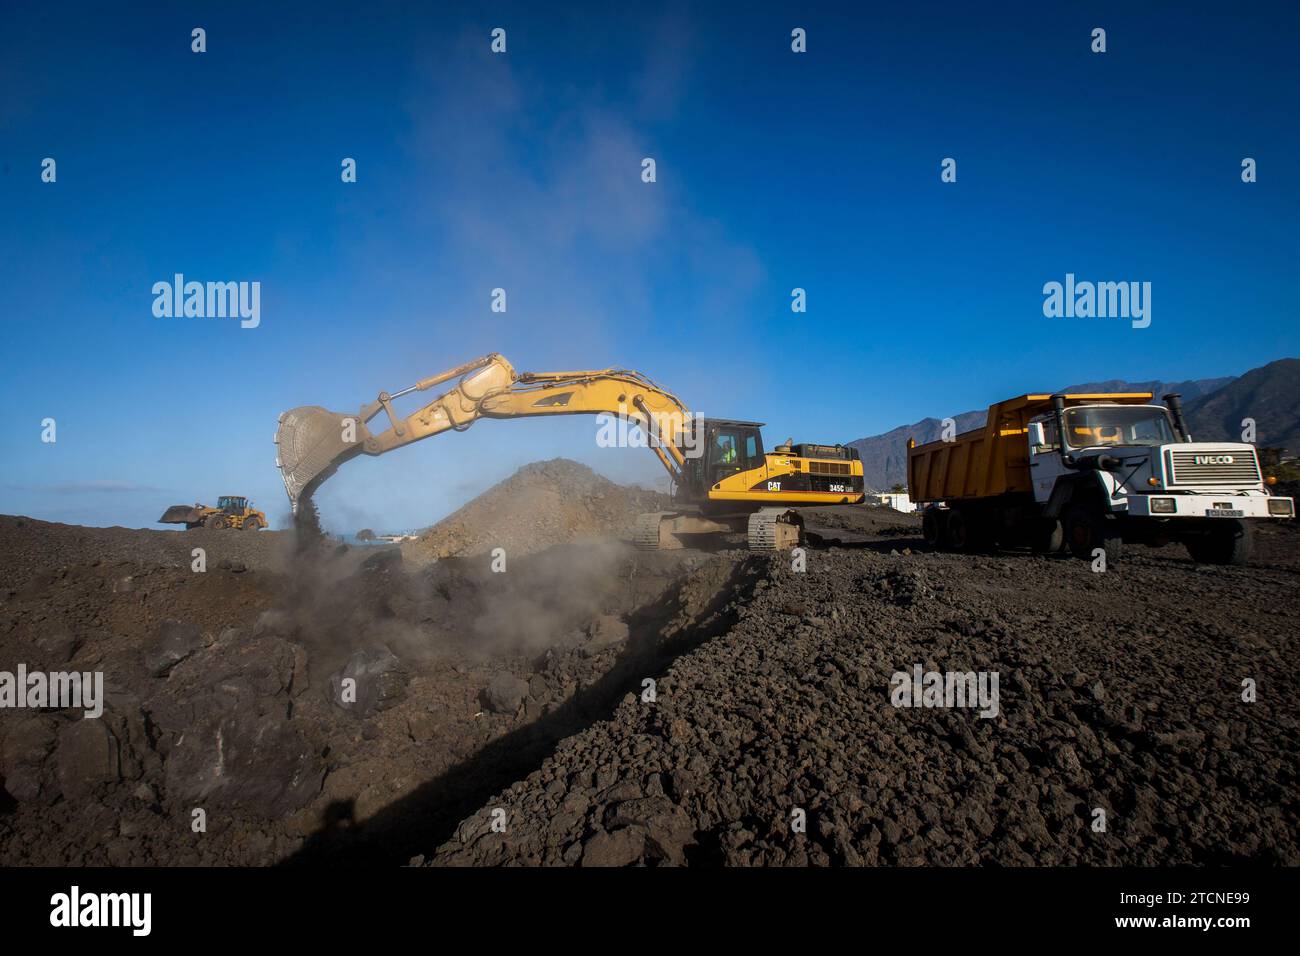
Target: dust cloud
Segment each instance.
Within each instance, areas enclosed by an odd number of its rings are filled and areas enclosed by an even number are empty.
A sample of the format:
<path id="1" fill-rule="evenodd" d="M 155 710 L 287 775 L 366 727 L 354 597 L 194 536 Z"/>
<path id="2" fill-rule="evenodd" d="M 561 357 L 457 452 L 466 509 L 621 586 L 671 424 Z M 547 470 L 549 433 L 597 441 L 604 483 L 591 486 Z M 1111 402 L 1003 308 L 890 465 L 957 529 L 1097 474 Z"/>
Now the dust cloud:
<path id="1" fill-rule="evenodd" d="M 398 547 L 337 545 L 323 534 L 316 504 L 309 499 L 300 502 L 284 564 L 287 581 L 278 606 L 264 616 L 266 625 L 293 635 L 308 650 L 313 680 L 336 671 L 354 652 L 382 645 L 407 663 L 424 663 L 460 654 L 480 659 L 503 654 L 537 654 L 557 646 L 575 647 L 586 639 L 595 619 L 609 615 L 618 616 L 644 602 L 648 590 L 664 586 L 655 574 L 637 573 L 638 555 L 627 543 L 609 538 L 593 538 L 554 546 L 542 552 L 514 557 L 488 553 L 437 560 L 415 570 L 405 565 Z"/>

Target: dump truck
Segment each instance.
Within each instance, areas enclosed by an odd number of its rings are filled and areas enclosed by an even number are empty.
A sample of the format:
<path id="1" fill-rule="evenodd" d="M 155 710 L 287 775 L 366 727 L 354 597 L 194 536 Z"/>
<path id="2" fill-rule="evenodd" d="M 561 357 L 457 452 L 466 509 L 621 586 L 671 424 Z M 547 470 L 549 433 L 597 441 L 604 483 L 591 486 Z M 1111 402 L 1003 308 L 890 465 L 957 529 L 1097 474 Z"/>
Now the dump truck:
<path id="1" fill-rule="evenodd" d="M 276 436 L 277 461 L 293 511 L 344 463 L 360 455 L 377 456 L 447 431 L 463 431 L 481 419 L 511 419 L 588 413 L 637 427 L 673 482 L 673 508 L 638 516 L 633 543 L 642 550 L 677 549 L 704 535 L 746 533 L 750 549 L 768 551 L 792 549 L 805 539 L 799 507 L 859 503 L 864 500 L 863 467 L 857 450 L 841 444 L 797 443 L 790 439 L 767 451 L 759 422 L 708 418 L 692 413 L 680 399 L 638 371 L 612 368 L 580 371 L 519 372 L 499 353 L 491 353 L 393 392 L 384 391 L 356 412 L 338 413 L 316 406 L 299 406 L 281 414 Z M 397 398 L 455 381 L 454 385 L 405 417 L 393 406 Z M 382 412 L 389 427 L 373 432 L 366 426 Z"/>
<path id="2" fill-rule="evenodd" d="M 1125 543 L 1159 546 L 1180 541 L 1196 563 L 1243 564 L 1251 554 L 1254 522 L 1294 517 L 1294 500 L 1269 493 L 1274 479 L 1264 479 L 1253 444 L 1193 441 L 1177 393 L 1163 396 L 1165 405 L 1153 404 L 1151 392 L 1079 394 L 1026 394 L 991 405 L 984 427 L 921 445 L 908 439 L 909 493 L 923 508 L 923 535 L 930 545 L 959 552 L 1025 544 L 1044 554 L 1068 549 L 1077 558 L 1092 559 L 1103 551 L 1108 562 L 1119 559 Z"/>
<path id="3" fill-rule="evenodd" d="M 184 524 L 187 530 L 202 527 L 212 529 L 258 530 L 267 527 L 267 520 L 264 512 L 252 508 L 250 500 L 242 496 L 220 496 L 215 508 L 198 503 L 192 505 L 178 505 L 168 508 L 160 518 L 159 523 Z"/>

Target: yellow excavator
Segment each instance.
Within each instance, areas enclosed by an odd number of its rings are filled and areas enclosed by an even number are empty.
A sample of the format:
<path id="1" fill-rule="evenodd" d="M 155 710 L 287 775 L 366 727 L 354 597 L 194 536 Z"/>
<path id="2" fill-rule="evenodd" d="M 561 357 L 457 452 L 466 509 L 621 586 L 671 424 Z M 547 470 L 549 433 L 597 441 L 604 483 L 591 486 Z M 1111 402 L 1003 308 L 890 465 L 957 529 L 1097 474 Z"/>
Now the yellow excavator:
<path id="1" fill-rule="evenodd" d="M 279 416 L 277 462 L 294 512 L 343 463 L 361 454 L 376 456 L 448 430 L 462 431 L 481 418 L 506 419 L 548 415 L 607 414 L 607 422 L 635 425 L 674 482 L 673 509 L 639 516 L 634 544 L 645 550 L 682 548 L 696 534 L 745 533 L 754 550 L 784 550 L 803 541 L 803 522 L 795 507 L 862 502 L 864 497 L 863 472 L 857 450 L 846 446 L 784 443 L 765 453 L 759 423 L 694 416 L 679 399 L 638 372 L 618 369 L 519 374 L 503 356 L 493 353 L 391 393 L 385 391 L 354 414 L 332 412 L 318 406 L 300 406 Z M 405 418 L 397 413 L 392 402 L 406 395 L 453 381 L 455 385 Z M 366 425 L 384 411 L 389 427 L 376 433 Z"/>

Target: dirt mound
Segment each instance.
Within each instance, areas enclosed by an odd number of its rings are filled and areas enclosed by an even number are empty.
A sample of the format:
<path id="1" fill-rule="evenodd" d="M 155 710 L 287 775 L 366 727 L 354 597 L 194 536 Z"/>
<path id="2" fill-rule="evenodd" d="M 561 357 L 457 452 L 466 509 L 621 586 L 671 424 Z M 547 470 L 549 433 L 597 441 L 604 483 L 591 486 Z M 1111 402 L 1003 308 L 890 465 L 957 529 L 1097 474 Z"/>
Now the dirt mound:
<path id="1" fill-rule="evenodd" d="M 194 529 L 189 531 L 161 531 L 116 527 L 98 528 L 52 523 L 21 516 L 0 515 L 0 590 L 21 588 L 33 579 L 63 567 L 92 564 L 97 561 L 125 561 L 164 567 L 190 567 L 193 548 L 204 548 L 209 564 L 216 566 L 223 561 L 239 562 L 249 568 L 270 569 L 281 566 L 289 540 L 284 532 Z"/>
<path id="2" fill-rule="evenodd" d="M 630 538 L 637 515 L 670 507 L 668 495 L 620 485 L 601 477 L 585 465 L 560 458 L 525 466 L 402 547 L 405 559 L 416 565 L 440 558 L 486 553 L 500 546 L 508 556 L 530 554 L 563 542 L 603 536 Z"/>

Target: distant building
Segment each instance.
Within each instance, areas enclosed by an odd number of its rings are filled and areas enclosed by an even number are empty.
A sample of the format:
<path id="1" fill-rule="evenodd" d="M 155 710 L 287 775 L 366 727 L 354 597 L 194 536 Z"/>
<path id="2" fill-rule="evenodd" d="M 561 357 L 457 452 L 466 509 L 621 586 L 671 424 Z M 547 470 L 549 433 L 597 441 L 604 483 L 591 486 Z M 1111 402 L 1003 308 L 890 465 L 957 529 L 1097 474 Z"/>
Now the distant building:
<path id="1" fill-rule="evenodd" d="M 905 513 L 911 513 L 917 510 L 917 506 L 912 501 L 907 493 L 877 493 L 868 496 L 868 500 L 876 504 L 890 508 Z"/>

